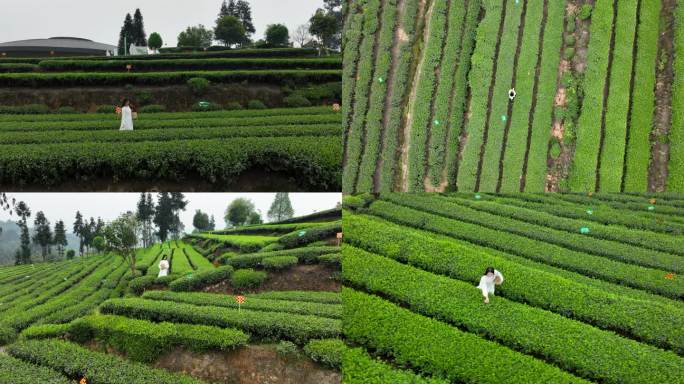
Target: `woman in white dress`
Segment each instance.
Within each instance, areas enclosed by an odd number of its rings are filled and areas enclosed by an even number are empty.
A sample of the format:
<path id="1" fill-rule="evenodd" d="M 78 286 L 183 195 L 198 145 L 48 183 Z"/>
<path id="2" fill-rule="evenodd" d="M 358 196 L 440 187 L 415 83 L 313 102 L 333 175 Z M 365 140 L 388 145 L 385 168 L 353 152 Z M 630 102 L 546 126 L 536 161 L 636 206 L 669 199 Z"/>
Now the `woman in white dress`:
<path id="1" fill-rule="evenodd" d="M 133 112 L 130 103 L 129 99 L 124 99 L 121 109 L 121 122 L 120 131 L 133 131 Z"/>
<path id="2" fill-rule="evenodd" d="M 489 295 L 494 295 L 496 285 L 501 285 L 503 282 L 503 275 L 497 270 L 492 267 L 488 267 L 483 275 L 477 288 L 480 289 L 484 298 L 484 303 L 489 303 Z"/>
<path id="3" fill-rule="evenodd" d="M 169 268 L 169 264 L 168 260 L 164 259 L 162 259 L 159 264 L 159 271 L 158 278 L 161 277 L 167 276 L 168 274 Z"/>

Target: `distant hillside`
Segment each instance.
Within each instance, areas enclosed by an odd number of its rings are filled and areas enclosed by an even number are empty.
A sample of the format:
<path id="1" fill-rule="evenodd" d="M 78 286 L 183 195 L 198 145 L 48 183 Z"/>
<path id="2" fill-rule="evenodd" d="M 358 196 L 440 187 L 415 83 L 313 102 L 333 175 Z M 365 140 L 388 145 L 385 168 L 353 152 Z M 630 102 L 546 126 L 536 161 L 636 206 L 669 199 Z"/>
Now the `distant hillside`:
<path id="1" fill-rule="evenodd" d="M 9 265 L 14 264 L 16 251 L 20 245 L 20 235 L 19 228 L 15 222 L 11 221 L 0 221 L 0 265 Z M 71 233 L 67 233 L 67 249 L 78 249 L 78 238 Z M 40 260 L 39 252 L 39 248 L 33 248 L 33 254 L 36 261 Z M 53 256 L 57 254 L 53 249 Z"/>

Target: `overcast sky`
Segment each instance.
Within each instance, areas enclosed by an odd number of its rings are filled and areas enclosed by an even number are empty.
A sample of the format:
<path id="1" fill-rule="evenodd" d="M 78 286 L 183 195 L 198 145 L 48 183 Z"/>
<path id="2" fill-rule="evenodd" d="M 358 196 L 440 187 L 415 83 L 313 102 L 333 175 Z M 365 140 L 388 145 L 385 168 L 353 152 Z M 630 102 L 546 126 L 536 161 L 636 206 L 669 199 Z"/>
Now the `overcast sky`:
<path id="1" fill-rule="evenodd" d="M 97 0 L 22 0 L 18 1 L 0 0 L 4 5 L 0 14 L 0 42 L 60 36 L 80 37 L 103 43 L 115 45 L 127 11 L 133 14 L 136 8 L 140 8 L 143 15 L 147 34 L 154 32 L 160 33 L 166 46 L 176 46 L 178 34 L 189 26 L 203 24 L 208 27 L 213 27 L 223 0 L 113 0 L 109 1 Z M 282 23 L 288 27 L 291 36 L 298 26 L 307 22 L 317 8 L 323 7 L 323 0 L 250 0 L 253 21 L 256 29 L 255 40 L 262 38 L 267 24 Z"/>
<path id="2" fill-rule="evenodd" d="M 25 201 L 31 210 L 32 214 L 31 223 L 36 212 L 43 211 L 52 225 L 60 219 L 64 220 L 67 228 L 72 229 L 75 214 L 77 210 L 87 217 L 101 217 L 106 221 L 114 219 L 121 213 L 129 210 L 135 211 L 139 197 L 139 193 L 9 193 L 8 198 L 14 198 L 18 201 Z M 181 217 L 188 233 L 193 230 L 192 219 L 197 208 L 215 217 L 217 229 L 223 228 L 225 224 L 223 219 L 225 210 L 229 203 L 236 198 L 241 197 L 250 199 L 261 212 L 264 220 L 276 193 L 186 193 L 186 198 L 189 202 Z M 342 195 L 338 193 L 290 193 L 290 198 L 296 216 L 306 215 L 311 213 L 333 208 L 340 202 Z M 10 216 L 6 211 L 0 211 L 0 220 L 16 220 L 16 216 Z"/>

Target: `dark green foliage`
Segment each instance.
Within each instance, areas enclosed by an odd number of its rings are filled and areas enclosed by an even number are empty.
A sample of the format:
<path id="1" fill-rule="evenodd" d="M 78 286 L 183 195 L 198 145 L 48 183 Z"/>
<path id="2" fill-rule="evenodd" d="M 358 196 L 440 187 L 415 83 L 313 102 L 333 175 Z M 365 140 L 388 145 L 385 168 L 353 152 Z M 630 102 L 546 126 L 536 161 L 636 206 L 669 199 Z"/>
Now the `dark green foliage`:
<path id="1" fill-rule="evenodd" d="M 201 384 L 201 381 L 185 376 L 170 373 L 164 370 L 155 369 L 139 363 L 129 362 L 119 357 L 99 352 L 95 352 L 72 343 L 58 340 L 30 340 L 17 343 L 8 348 L 8 353 L 17 358 L 61 372 L 73 377 L 87 377 L 89 382 L 108 384 L 147 384 L 151 383 L 164 384 Z"/>
<path id="2" fill-rule="evenodd" d="M 264 258 L 278 256 L 296 256 L 299 260 L 300 263 L 315 263 L 319 255 L 338 252 L 339 247 L 327 246 L 325 247 L 308 247 L 279 251 L 267 252 L 239 255 L 228 258 L 221 257 L 220 261 L 225 264 L 231 265 L 236 268 L 253 267 L 259 266 Z"/>
<path id="3" fill-rule="evenodd" d="M 24 115 L 27 114 L 46 114 L 50 113 L 50 109 L 47 105 L 37 104 L 28 104 L 30 105 L 14 106 L 0 106 L 0 114 Z"/>
<path id="4" fill-rule="evenodd" d="M 214 269 L 206 270 L 194 273 L 191 277 L 186 276 L 178 278 L 169 284 L 169 288 L 173 291 L 191 291 L 200 289 L 210 285 L 216 284 L 226 280 L 230 279 L 233 269 L 231 266 L 224 266 Z"/>
<path id="5" fill-rule="evenodd" d="M 266 109 L 268 108 L 262 101 L 258 100 L 250 100 L 248 103 L 247 108 L 250 109 Z"/>
<path id="6" fill-rule="evenodd" d="M 583 4 L 580 9 L 578 16 L 581 20 L 586 20 L 590 18 L 592 14 L 593 8 L 594 7 L 590 4 Z"/>
<path id="7" fill-rule="evenodd" d="M 300 247 L 312 242 L 323 240 L 335 237 L 337 233 L 342 231 L 342 226 L 340 221 L 327 224 L 325 224 L 307 229 L 297 230 L 281 237 L 278 242 L 282 244 L 287 248 L 295 248 Z"/>
<path id="8" fill-rule="evenodd" d="M 22 331 L 20 335 L 22 338 L 33 339 L 58 338 L 64 336 L 68 332 L 70 328 L 70 324 L 44 324 L 34 325 L 27 328 Z"/>
<path id="9" fill-rule="evenodd" d="M 266 278 L 268 273 L 261 271 L 256 271 L 252 269 L 237 269 L 231 277 L 231 286 L 236 289 L 249 289 L 256 288 L 261 285 Z"/>
<path id="10" fill-rule="evenodd" d="M 253 294 L 248 297 L 253 298 L 258 298 L 276 300 L 296 301 L 313 302 L 333 304 L 342 304 L 340 292 L 312 291 L 271 291 L 257 294 Z"/>
<path id="11" fill-rule="evenodd" d="M 148 105 L 138 108 L 138 112 L 141 113 L 157 113 L 166 112 L 166 106 L 162 105 L 152 104 L 153 105 Z"/>
<path id="12" fill-rule="evenodd" d="M 192 78 L 187 81 L 187 84 L 194 94 L 200 95 L 204 94 L 210 86 L 211 82 L 204 78 L 196 77 L 198 78 Z"/>
<path id="13" fill-rule="evenodd" d="M 564 59 L 567 60 L 572 60 L 574 57 L 575 53 L 575 49 L 571 47 L 566 47 L 564 50 Z"/>
<path id="14" fill-rule="evenodd" d="M 344 374 L 344 382 L 350 384 L 363 384 L 367 383 L 371 380 L 378 383 L 434 384 L 448 384 L 448 381 L 440 379 L 424 378 L 416 374 L 409 370 L 399 370 L 382 361 L 372 357 L 365 351 L 361 348 L 350 348 L 346 350 L 343 356 L 342 370 Z"/>
<path id="15" fill-rule="evenodd" d="M 0 382 L 7 384 L 33 384 L 37 383 L 50 384 L 73 384 L 73 381 L 60 373 L 49 368 L 39 366 L 5 355 L 0 355 Z"/>
<path id="16" fill-rule="evenodd" d="M 268 257 L 263 259 L 261 263 L 264 268 L 270 270 L 283 270 L 291 267 L 298 264 L 298 258 L 295 256 L 277 256 L 275 257 Z"/>
<path id="17" fill-rule="evenodd" d="M 61 106 L 63 107 L 59 107 L 55 112 L 55 113 L 60 114 L 72 114 L 77 113 L 77 111 L 74 107 L 68 106 Z"/>
<path id="18" fill-rule="evenodd" d="M 339 266 L 341 262 L 341 256 L 340 252 L 335 254 L 328 254 L 319 256 L 318 259 L 320 263 L 331 266 Z"/>
<path id="19" fill-rule="evenodd" d="M 96 113 L 105 114 L 114 114 L 116 110 L 116 106 L 110 105 L 101 105 L 97 107 L 95 111 Z"/>
<path id="20" fill-rule="evenodd" d="M 316 340 L 312 340 L 304 346 L 304 351 L 312 360 L 336 369 L 341 369 L 342 365 L 342 360 L 344 353 L 350 348 L 340 339 L 320 339 Z"/>
<path id="21" fill-rule="evenodd" d="M 16 331 L 11 327 L 0 324 L 0 345 L 4 345 L 9 343 L 13 341 L 16 337 Z"/>
<path id="22" fill-rule="evenodd" d="M 305 97 L 298 94 L 295 94 L 288 96 L 283 99 L 285 105 L 292 108 L 307 107 L 311 106 L 311 102 Z"/>
<path id="23" fill-rule="evenodd" d="M 225 107 L 226 110 L 242 110 L 245 108 L 238 102 L 229 102 Z"/>

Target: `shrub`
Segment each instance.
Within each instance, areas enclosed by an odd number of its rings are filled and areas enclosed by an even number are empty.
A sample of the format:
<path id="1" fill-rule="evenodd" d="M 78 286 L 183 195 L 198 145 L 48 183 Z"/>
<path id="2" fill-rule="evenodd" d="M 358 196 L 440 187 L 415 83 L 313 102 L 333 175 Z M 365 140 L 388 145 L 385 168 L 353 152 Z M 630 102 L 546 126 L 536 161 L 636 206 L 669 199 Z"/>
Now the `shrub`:
<path id="1" fill-rule="evenodd" d="M 568 46 L 574 46 L 576 43 L 576 39 L 574 35 L 570 34 L 565 37 L 565 44 Z"/>
<path id="2" fill-rule="evenodd" d="M 101 105 L 97 107 L 95 112 L 97 113 L 106 114 L 114 114 L 116 109 L 116 106 L 110 105 Z"/>
<path id="3" fill-rule="evenodd" d="M 344 353 L 350 348 L 340 339 L 319 339 L 317 340 L 312 340 L 307 343 L 304 348 L 305 353 L 313 360 L 320 363 L 328 366 L 332 368 L 340 369 L 342 365 L 342 360 Z"/>
<path id="4" fill-rule="evenodd" d="M 319 338 L 338 337 L 341 332 L 341 320 L 314 316 L 280 312 L 271 312 L 209 306 L 199 306 L 174 302 L 155 301 L 136 298 L 128 299 L 112 299 L 107 301 L 100 306 L 101 313 L 114 314 L 153 321 L 167 321 L 177 323 L 203 324 L 221 327 L 232 327 L 241 329 L 264 340 L 278 340 L 283 339 L 302 344 L 313 338 Z"/>
<path id="5" fill-rule="evenodd" d="M 0 324 L 0 345 L 4 345 L 9 343 L 13 341 L 16 337 L 16 332 L 13 328 L 9 326 L 5 326 Z"/>
<path id="6" fill-rule="evenodd" d="M 578 16 L 583 21 L 588 19 L 592 16 L 593 6 L 590 4 L 583 4 L 580 9 Z"/>
<path id="7" fill-rule="evenodd" d="M 283 100 L 286 106 L 293 108 L 303 107 L 307 107 L 311 106 L 311 102 L 306 98 L 300 95 L 294 94 L 284 98 Z"/>
<path id="8" fill-rule="evenodd" d="M 59 107 L 56 111 L 57 114 L 72 114 L 77 113 L 77 111 L 74 107 L 68 106 L 61 106 L 63 107 Z"/>
<path id="9" fill-rule="evenodd" d="M 561 153 L 561 146 L 559 141 L 555 138 L 553 138 L 551 142 L 550 151 L 551 156 L 555 159 L 559 157 Z"/>
<path id="10" fill-rule="evenodd" d="M 324 247 L 312 247 L 298 248 L 280 251 L 255 253 L 251 254 L 236 255 L 229 258 L 221 257 L 220 262 L 240 268 L 245 267 L 254 267 L 259 265 L 264 258 L 276 256 L 296 256 L 300 262 L 309 263 L 313 263 L 317 262 L 317 257 L 322 254 L 327 254 L 337 252 L 339 251 L 339 247 L 328 246 Z"/>
<path id="11" fill-rule="evenodd" d="M 567 20 L 566 32 L 570 33 L 574 33 L 576 29 L 575 17 L 569 17 Z"/>
<path id="12" fill-rule="evenodd" d="M 69 331 L 70 324 L 43 324 L 33 325 L 25 329 L 21 332 L 20 336 L 27 339 L 34 339 L 57 338 L 63 336 Z"/>
<path id="13" fill-rule="evenodd" d="M 276 349 L 277 353 L 282 357 L 295 357 L 299 356 L 299 351 L 296 345 L 289 341 L 281 341 L 277 344 Z"/>
<path id="14" fill-rule="evenodd" d="M 115 384 L 145 384 L 149 383 L 164 384 L 200 384 L 201 381 L 182 375 L 170 373 L 166 371 L 149 367 L 140 363 L 130 362 L 119 357 L 100 352 L 96 352 L 69 342 L 58 340 L 26 340 L 17 343 L 8 348 L 8 353 L 15 357 L 62 372 L 72 372 L 79 376 L 87 377 L 89 382 Z"/>
<path id="15" fill-rule="evenodd" d="M 335 254 L 328 254 L 319 256 L 318 259 L 320 263 L 331 266 L 339 266 L 341 261 L 341 254 L 337 253 Z"/>
<path id="16" fill-rule="evenodd" d="M 169 284 L 169 288 L 173 291 L 192 291 L 230 279 L 233 269 L 231 266 L 225 266 L 214 269 L 206 270 L 195 273 L 191 278 L 187 277 L 182 277 L 173 281 Z"/>
<path id="17" fill-rule="evenodd" d="M 231 278 L 231 286 L 237 289 L 244 289 L 255 288 L 259 286 L 267 278 L 267 273 L 262 271 L 255 271 L 252 269 L 241 269 L 234 272 Z"/>
<path id="18" fill-rule="evenodd" d="M 312 242 L 326 239 L 335 236 L 337 233 L 342 231 L 342 226 L 340 221 L 309 228 L 294 231 L 280 238 L 278 242 L 282 244 L 287 248 L 296 248 Z"/>
<path id="19" fill-rule="evenodd" d="M 242 110 L 245 108 L 238 102 L 229 102 L 226 106 L 226 110 Z"/>
<path id="20" fill-rule="evenodd" d="M 203 94 L 207 91 L 210 86 L 211 82 L 205 78 L 199 77 L 188 79 L 186 83 L 193 93 L 199 95 Z"/>
<path id="21" fill-rule="evenodd" d="M 66 256 L 67 260 L 70 260 L 74 258 L 75 256 L 75 251 L 73 249 L 69 249 L 68 251 L 67 249 Z"/>
<path id="22" fill-rule="evenodd" d="M 26 114 L 47 114 L 51 112 L 47 105 L 35 104 L 28 104 L 30 105 L 14 106 L 0 106 L 0 114 L 17 114 L 21 115 Z"/>
<path id="23" fill-rule="evenodd" d="M 248 103 L 248 109 L 267 109 L 267 107 L 262 101 L 258 100 L 250 100 Z"/>
<path id="24" fill-rule="evenodd" d="M 314 291 L 269 291 L 250 295 L 249 298 L 259 298 L 273 300 L 297 301 L 304 302 L 322 303 L 335 304 L 342 304 L 340 292 Z"/>
<path id="25" fill-rule="evenodd" d="M 275 257 L 270 257 L 262 259 L 262 264 L 264 268 L 272 270 L 279 270 L 286 269 L 298 264 L 298 258 L 295 256 L 277 256 Z"/>
<path id="26" fill-rule="evenodd" d="M 564 59 L 566 60 L 570 60 L 574 58 L 575 53 L 575 49 L 571 47 L 566 47 L 564 50 Z"/>
<path id="27" fill-rule="evenodd" d="M 129 282 L 129 289 L 135 294 L 139 295 L 143 293 L 145 289 L 155 284 L 156 276 L 146 275 L 148 276 L 143 276 L 135 278 Z"/>
<path id="28" fill-rule="evenodd" d="M 259 252 L 268 252 L 277 251 L 285 249 L 285 246 L 282 244 L 275 242 L 274 242 L 260 249 Z"/>
<path id="29" fill-rule="evenodd" d="M 153 105 L 148 105 L 138 108 L 138 111 L 142 113 L 155 113 L 166 112 L 166 107 L 163 105 L 151 104 Z"/>
<path id="30" fill-rule="evenodd" d="M 151 103 L 153 100 L 153 96 L 151 92 L 147 91 L 142 91 L 144 92 L 140 92 L 137 96 L 137 102 L 142 105 L 146 105 Z"/>
<path id="31" fill-rule="evenodd" d="M 73 384 L 74 382 L 55 370 L 26 362 L 6 355 L 0 355 L 0 375 L 4 383 L 19 384 L 50 383 L 48 384 Z M 12 381 L 5 381 L 6 379 Z"/>

